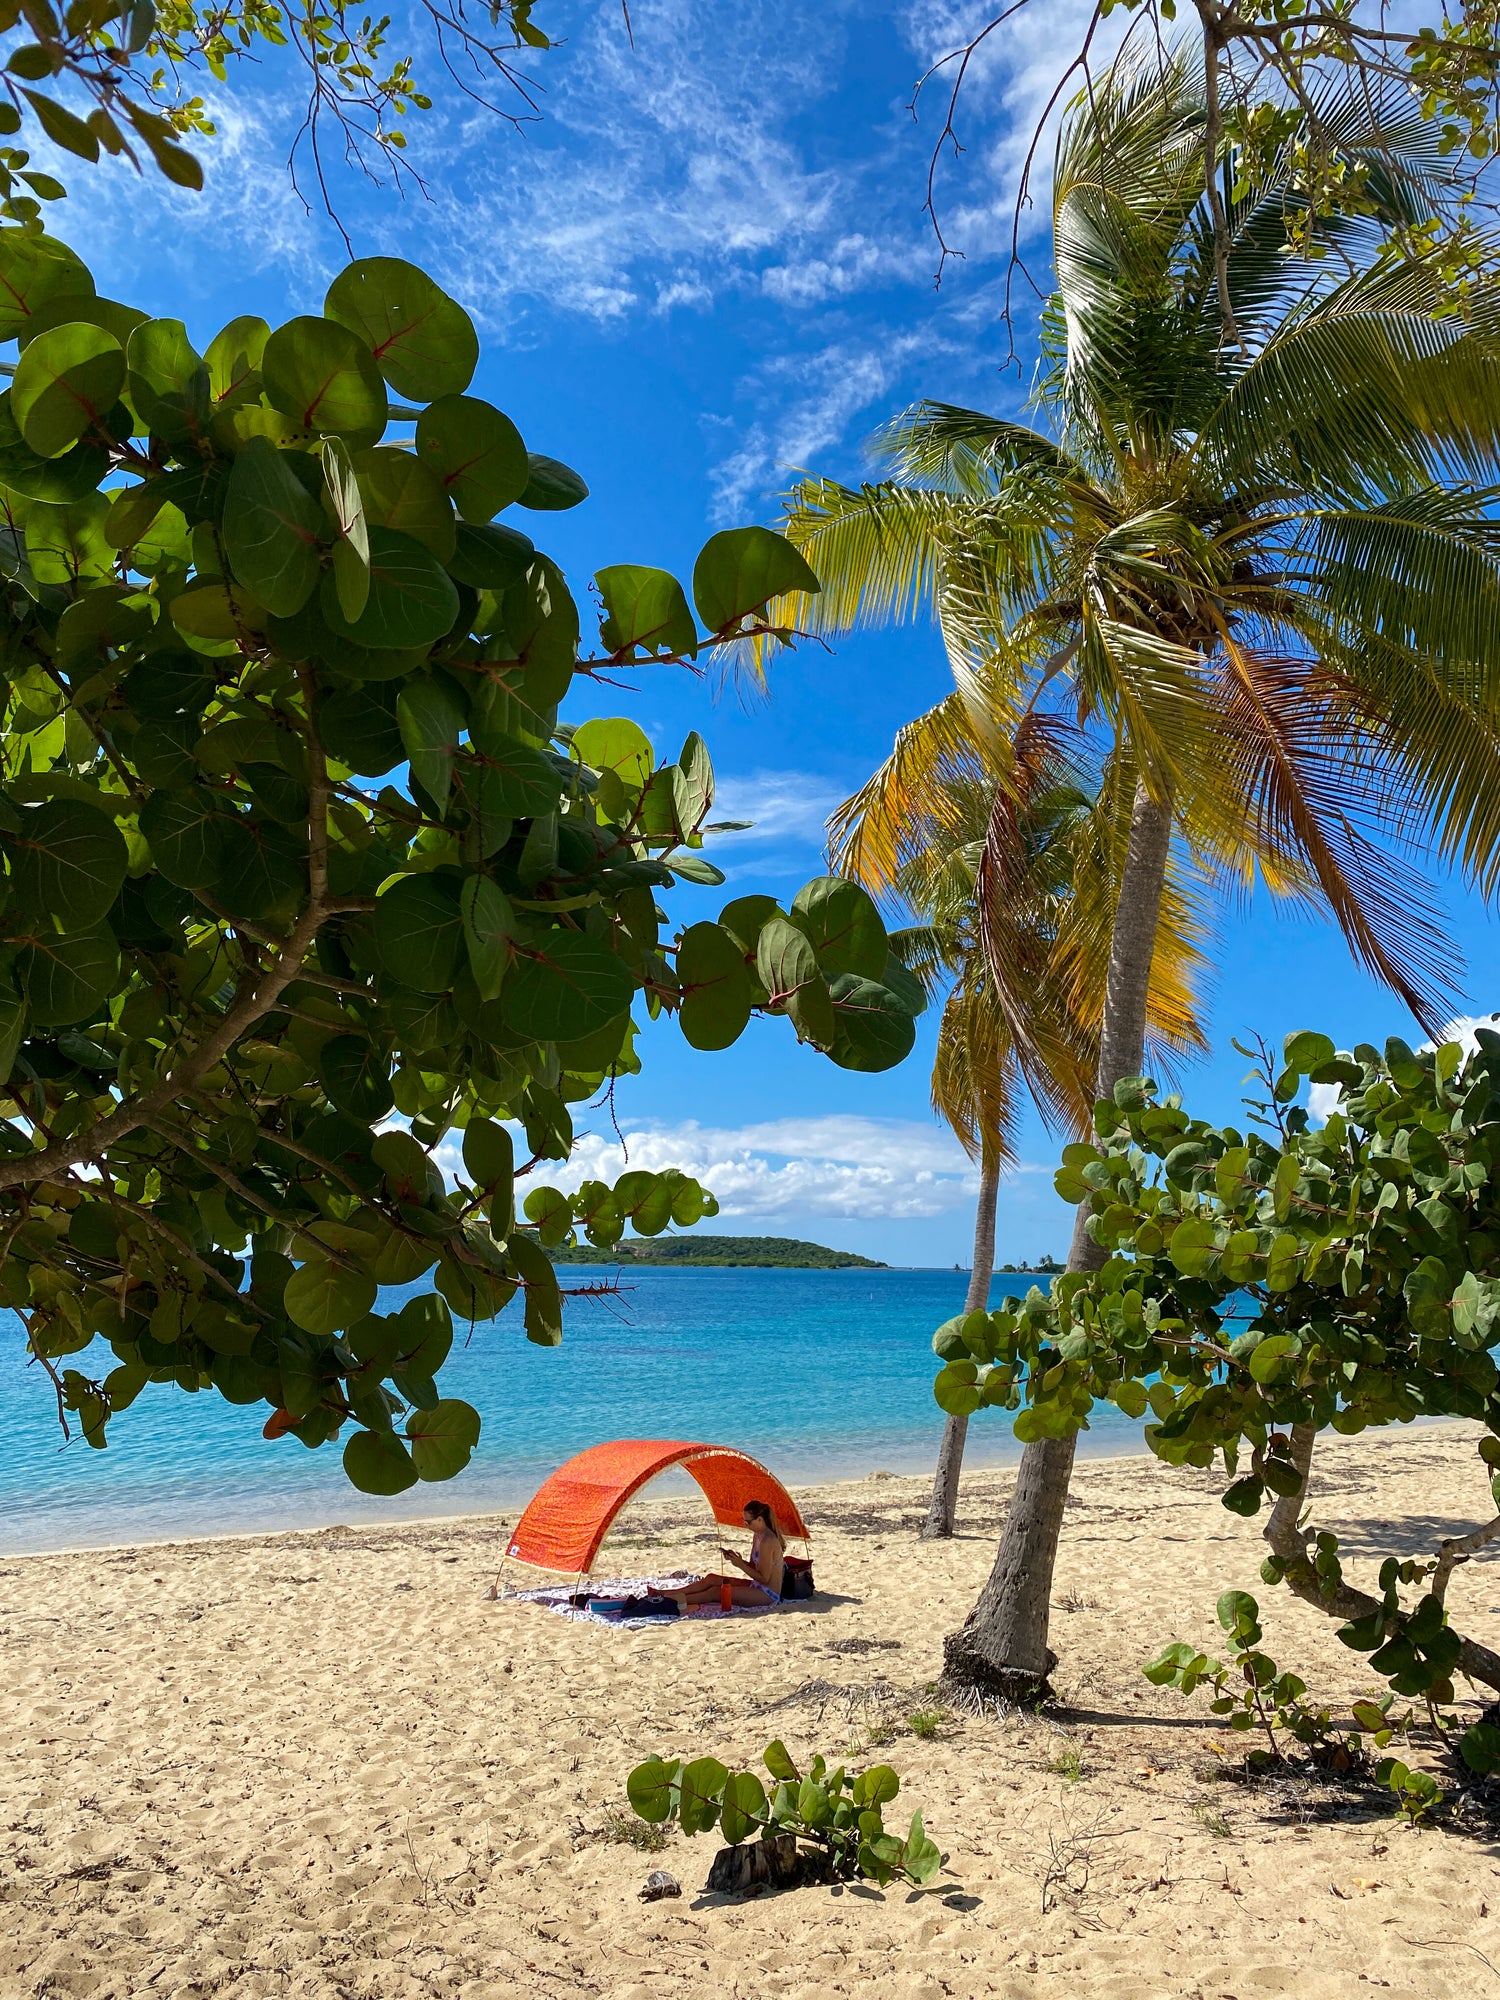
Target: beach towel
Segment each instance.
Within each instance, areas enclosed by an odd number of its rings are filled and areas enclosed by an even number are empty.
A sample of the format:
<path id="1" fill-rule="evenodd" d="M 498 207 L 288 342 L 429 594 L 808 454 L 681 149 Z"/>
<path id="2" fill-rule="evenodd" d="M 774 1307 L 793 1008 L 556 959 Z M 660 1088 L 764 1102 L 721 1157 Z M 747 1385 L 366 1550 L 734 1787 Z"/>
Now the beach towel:
<path id="1" fill-rule="evenodd" d="M 665 1622 L 659 1612 L 646 1611 L 644 1601 L 675 1589 L 682 1589 L 697 1580 L 697 1572 L 685 1571 L 646 1579 L 615 1578 L 594 1580 L 588 1584 L 584 1603 L 576 1602 L 584 1594 L 576 1584 L 565 1584 L 506 1595 L 506 1601 L 535 1603 L 570 1619 L 599 1623 L 615 1629 L 652 1629 Z M 761 1615 L 782 1608 L 774 1599 L 759 1607 L 735 1606 L 726 1611 L 716 1604 L 690 1608 L 684 1616 L 690 1619 Z M 594 1599 L 610 1603 L 609 1612 L 599 1610 Z M 630 1603 L 641 1604 L 642 1612 L 631 1615 Z"/>

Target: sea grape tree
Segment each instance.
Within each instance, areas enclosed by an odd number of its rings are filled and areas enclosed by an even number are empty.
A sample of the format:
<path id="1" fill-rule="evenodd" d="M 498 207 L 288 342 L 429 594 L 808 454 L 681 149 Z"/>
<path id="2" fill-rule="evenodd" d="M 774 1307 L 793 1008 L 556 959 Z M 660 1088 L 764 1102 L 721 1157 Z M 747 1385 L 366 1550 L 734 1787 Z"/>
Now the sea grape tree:
<path id="1" fill-rule="evenodd" d="M 529 450 L 509 417 L 469 390 L 480 350 L 469 315 L 415 267 L 376 257 L 336 277 L 323 310 L 278 327 L 241 317 L 196 352 L 184 326 L 103 298 L 73 252 L 38 232 L 0 229 L 0 337 L 17 345 L 0 409 L 0 692 L 0 1295 L 90 1445 L 150 1383 L 271 1407 L 265 1431 L 316 1446 L 341 1435 L 348 1476 L 373 1493 L 453 1475 L 470 1457 L 480 1419 L 436 1387 L 454 1320 L 487 1321 L 517 1298 L 531 1341 L 561 1338 L 561 1292 L 544 1245 L 654 1233 L 715 1211 L 711 1196 L 683 1174 L 635 1172 L 567 1194 L 526 1182 L 573 1147 L 573 1107 L 635 1069 L 639 1018 L 672 1014 L 694 1047 L 725 1048 L 757 1012 L 787 1016 L 798 1037 L 848 1069 L 886 1068 L 910 1047 L 920 996 L 889 959 L 875 907 L 850 883 L 817 880 L 787 907 L 745 896 L 673 937 L 656 897 L 681 880 L 711 889 L 712 764 L 696 733 L 669 764 L 628 719 L 559 720 L 575 676 L 682 661 L 766 627 L 767 600 L 816 582 L 787 542 L 759 527 L 715 534 L 696 559 L 692 600 L 666 571 L 624 564 L 599 570 L 600 644 L 580 656 L 580 611 L 560 568 L 514 523 L 578 504 L 588 489 L 571 468 Z M 116 1359 L 101 1377 L 72 1362 L 101 1335 Z M 377 1310 L 381 1290 L 427 1279 L 394 1314 Z M 447 1134 L 462 1166 L 446 1176 L 434 1152 Z"/>
<path id="2" fill-rule="evenodd" d="M 1055 1185 L 1065 1200 L 1090 1206 L 1089 1233 L 1108 1254 L 1101 1270 L 1058 1277 L 1048 1298 L 1039 1291 L 939 1329 L 937 1399 L 945 1409 L 1011 1408 L 1018 1438 L 1068 1435 L 1105 1399 L 1145 1424 L 1145 1441 L 1165 1466 L 1225 1464 L 1225 1507 L 1251 1517 L 1270 1499 L 1264 1577 L 1343 1621 L 1340 1635 L 1405 1695 L 1448 1701 L 1455 1671 L 1500 1691 L 1500 1656 L 1450 1627 L 1445 1600 L 1454 1570 L 1500 1536 L 1500 1512 L 1435 1549 L 1431 1562 L 1385 1561 L 1377 1597 L 1345 1581 L 1335 1536 L 1305 1518 L 1315 1438 L 1443 1415 L 1480 1422 L 1475 1485 L 1500 1500 L 1500 1078 L 1500 1035 L 1481 1029 L 1469 1056 L 1457 1042 L 1417 1052 L 1398 1039 L 1341 1054 L 1326 1036 L 1305 1030 L 1287 1037 L 1282 1065 L 1264 1063 L 1265 1092 L 1244 1130 L 1197 1121 L 1147 1079 L 1124 1080 L 1096 1113 L 1097 1140 L 1068 1146 Z M 1339 1106 L 1320 1128 L 1294 1102 L 1305 1078 L 1339 1087 Z"/>

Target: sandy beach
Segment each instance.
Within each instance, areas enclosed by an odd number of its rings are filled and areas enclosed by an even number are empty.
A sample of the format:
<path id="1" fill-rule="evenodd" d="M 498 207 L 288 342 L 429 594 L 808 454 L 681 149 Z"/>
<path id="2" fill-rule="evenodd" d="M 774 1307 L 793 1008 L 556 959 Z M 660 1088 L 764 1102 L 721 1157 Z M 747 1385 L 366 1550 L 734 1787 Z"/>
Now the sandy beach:
<path id="1" fill-rule="evenodd" d="M 988 1995 L 1204 2000 L 1494 1994 L 1500 1987 L 1500 1852 L 1473 1835 L 1407 1828 L 1374 1800 L 1326 1787 L 1245 1787 L 1228 1775 L 1238 1749 L 1197 1701 L 1150 1687 L 1139 1664 L 1173 1637 L 1213 1644 L 1216 1593 L 1238 1585 L 1262 1597 L 1269 1650 L 1334 1701 L 1370 1687 L 1364 1665 L 1312 1611 L 1258 1584 L 1258 1529 L 1218 1506 L 1219 1479 L 1130 1457 L 1081 1465 L 1063 1541 L 1054 1632 L 1064 1710 L 1052 1719 L 949 1717 L 927 1738 L 904 1719 L 934 1705 L 943 1634 L 962 1617 L 988 1567 L 1009 1475 L 970 1479 L 953 1543 L 916 1541 L 923 1482 L 891 1477 L 798 1491 L 814 1533 L 820 1600 L 758 1617 L 684 1621 L 624 1634 L 486 1596 L 511 1515 L 11 1559 L 0 1566 L 0 1655 L 8 1714 L 0 1786 L 0 1992 L 7 1996 L 276 1996 L 278 2000 L 490 2000 L 579 1994 L 616 2000 L 877 1994 L 899 2000 Z M 651 1750 L 751 1763 L 777 1734 L 793 1750 L 893 1762 L 948 1859 L 929 1891 L 819 1888 L 737 1903 L 702 1894 L 714 1836 L 643 1852 L 610 1836 L 628 1769 Z M 1367 1582 L 1377 1553 L 1426 1550 L 1486 1507 L 1467 1425 L 1323 1444 L 1314 1506 Z M 641 1574 L 709 1560 L 717 1539 L 692 1501 L 644 1497 L 622 1517 L 600 1570 Z M 1449 1600 L 1455 1624 L 1500 1645 L 1500 1580 L 1482 1561 L 1457 1575 Z M 636 1892 L 658 1866 L 680 1879 L 682 1899 L 642 1905 Z"/>

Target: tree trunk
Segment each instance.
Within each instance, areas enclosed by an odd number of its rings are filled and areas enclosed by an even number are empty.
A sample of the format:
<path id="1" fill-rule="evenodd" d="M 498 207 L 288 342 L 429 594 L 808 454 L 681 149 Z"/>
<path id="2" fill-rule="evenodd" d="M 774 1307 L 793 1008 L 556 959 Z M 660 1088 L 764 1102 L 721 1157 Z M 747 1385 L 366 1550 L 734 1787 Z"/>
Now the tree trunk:
<path id="1" fill-rule="evenodd" d="M 1051 1584 L 1076 1445 L 1074 1435 L 1026 1444 L 992 1572 L 964 1626 L 945 1640 L 945 1673 L 951 1680 L 1017 1701 L 1037 1699 L 1051 1693 L 1048 1677 L 1057 1660 L 1048 1645 Z M 1113 931 L 1102 1022 L 1097 1096 L 1109 1098 L 1118 1079 L 1139 1074 L 1143 1063 L 1148 994 L 1172 827 L 1171 799 L 1156 801 L 1138 784 Z M 1071 1272 L 1096 1269 L 1106 1256 L 1087 1234 L 1088 1205 L 1079 1205 L 1067 1267 Z"/>
<path id="2" fill-rule="evenodd" d="M 1284 1579 L 1295 1596 L 1343 1622 L 1369 1618 L 1382 1608 L 1382 1601 L 1341 1581 L 1329 1596 L 1309 1557 L 1308 1542 L 1312 1532 L 1301 1527 L 1311 1489 L 1310 1470 L 1317 1433 L 1313 1424 L 1295 1425 L 1290 1434 L 1290 1459 L 1303 1481 L 1298 1493 L 1277 1498 L 1262 1534 L 1274 1553 L 1289 1565 Z M 1428 1591 L 1442 1602 L 1453 1566 L 1500 1537 L 1499 1516 L 1467 1536 L 1439 1544 L 1437 1573 Z M 1461 1634 L 1457 1671 L 1495 1692 L 1500 1692 L 1500 1655 Z"/>
<path id="3" fill-rule="evenodd" d="M 928 1512 L 921 1534 L 923 1540 L 952 1537 L 959 1481 L 969 1419 L 964 1415 L 950 1415 L 946 1419 Z M 985 1157 L 982 1163 L 973 1248 L 971 1276 L 965 1303 L 965 1314 L 987 1308 L 994 1265 L 997 1198 L 1000 1174 L 998 1158 Z"/>

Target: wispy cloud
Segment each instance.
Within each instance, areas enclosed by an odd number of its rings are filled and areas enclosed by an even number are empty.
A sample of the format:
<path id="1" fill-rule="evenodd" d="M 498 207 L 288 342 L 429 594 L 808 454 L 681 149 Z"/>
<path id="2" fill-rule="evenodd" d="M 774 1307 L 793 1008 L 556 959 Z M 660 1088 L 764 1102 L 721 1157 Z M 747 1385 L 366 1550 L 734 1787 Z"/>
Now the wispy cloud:
<path id="1" fill-rule="evenodd" d="M 752 423 L 735 450 L 726 454 L 710 472 L 716 520 L 739 519 L 751 503 L 782 488 L 795 472 L 814 466 L 844 440 L 854 419 L 867 410 L 884 415 L 891 390 L 917 361 L 931 360 L 950 350 L 953 343 L 939 329 L 927 325 L 879 338 L 840 338 L 813 352 L 771 357 L 744 386 L 746 394 L 769 412 Z M 730 421 L 710 418 L 710 425 Z"/>
<path id="2" fill-rule="evenodd" d="M 843 795 L 822 776 L 796 771 L 760 771 L 743 776 L 723 778 L 716 783 L 714 818 L 753 822 L 748 830 L 714 837 L 714 853 L 750 844 L 760 848 L 771 845 L 823 848 L 826 820 Z"/>

